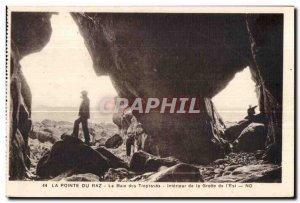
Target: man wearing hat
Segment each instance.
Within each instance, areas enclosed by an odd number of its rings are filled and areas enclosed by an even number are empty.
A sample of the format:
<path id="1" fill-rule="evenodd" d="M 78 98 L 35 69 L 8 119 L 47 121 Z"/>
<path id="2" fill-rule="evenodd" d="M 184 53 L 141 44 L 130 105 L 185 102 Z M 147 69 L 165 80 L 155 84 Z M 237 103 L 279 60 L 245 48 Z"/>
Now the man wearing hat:
<path id="1" fill-rule="evenodd" d="M 87 96 L 88 92 L 86 91 L 82 91 L 81 94 L 82 101 L 79 110 L 79 118 L 74 122 L 73 135 L 73 136 L 78 137 L 79 125 L 81 123 L 82 123 L 82 127 L 85 139 L 85 143 L 89 145 L 90 145 L 90 139 L 88 127 L 88 123 L 87 121 L 90 117 L 90 102 L 88 97 Z"/>

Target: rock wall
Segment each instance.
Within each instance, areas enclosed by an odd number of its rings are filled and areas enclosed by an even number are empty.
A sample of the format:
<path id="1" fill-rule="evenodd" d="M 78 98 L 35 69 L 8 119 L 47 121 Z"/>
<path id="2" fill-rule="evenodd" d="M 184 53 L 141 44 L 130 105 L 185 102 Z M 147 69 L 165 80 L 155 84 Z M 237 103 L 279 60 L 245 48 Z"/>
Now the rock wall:
<path id="1" fill-rule="evenodd" d="M 23 179 L 26 175 L 27 169 L 30 164 L 29 156 L 30 152 L 28 145 L 28 134 L 31 128 L 32 123 L 30 118 L 31 116 L 31 92 L 21 69 L 20 60 L 25 56 L 31 53 L 40 51 L 49 41 L 52 30 L 51 31 L 50 18 L 51 14 L 47 13 L 27 13 L 13 12 L 11 15 L 11 42 L 10 46 L 11 50 L 10 71 L 10 82 L 9 86 L 10 90 L 10 101 L 9 111 L 10 123 L 9 140 L 10 144 L 9 151 L 9 180 Z"/>
<path id="2" fill-rule="evenodd" d="M 273 15 L 265 14 L 263 15 L 247 15 L 246 20 L 250 38 L 252 51 L 255 64 L 252 67 L 252 75 L 257 85 L 258 96 L 260 107 L 260 111 L 266 115 L 268 122 L 268 140 L 266 144 L 267 150 L 264 159 L 277 163 L 281 163 L 282 135 L 282 107 L 283 75 L 283 15 L 281 14 Z"/>
<path id="3" fill-rule="evenodd" d="M 86 13 L 82 14 L 72 13 L 73 18 L 78 25 L 93 60 L 95 71 L 100 75 L 106 74 L 110 76 L 116 89 L 121 97 L 131 98 L 140 97 L 145 99 L 152 97 L 160 98 L 165 97 L 170 98 L 185 97 L 199 97 L 200 114 L 193 115 L 179 114 L 163 114 L 154 112 L 149 114 L 134 114 L 144 126 L 147 132 L 152 137 L 151 141 L 153 148 L 147 151 L 162 156 L 175 156 L 185 162 L 207 163 L 223 155 L 223 149 L 219 149 L 218 140 L 213 138 L 220 136 L 220 126 L 216 125 L 215 110 L 210 98 L 222 90 L 234 76 L 236 72 L 240 71 L 251 63 L 252 57 L 247 29 L 243 15 L 219 15 L 171 14 L 128 14 Z"/>

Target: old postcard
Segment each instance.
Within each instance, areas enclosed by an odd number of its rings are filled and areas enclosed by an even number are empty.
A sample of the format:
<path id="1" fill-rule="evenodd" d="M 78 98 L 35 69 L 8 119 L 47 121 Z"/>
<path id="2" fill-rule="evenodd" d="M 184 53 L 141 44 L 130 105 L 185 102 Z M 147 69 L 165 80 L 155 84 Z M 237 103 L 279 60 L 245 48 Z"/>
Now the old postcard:
<path id="1" fill-rule="evenodd" d="M 295 159 L 294 148 L 294 7 L 12 7 L 7 7 L 7 136 L 7 197 L 132 197 L 185 197 L 190 198 L 213 197 L 249 197 L 294 198 Z"/>

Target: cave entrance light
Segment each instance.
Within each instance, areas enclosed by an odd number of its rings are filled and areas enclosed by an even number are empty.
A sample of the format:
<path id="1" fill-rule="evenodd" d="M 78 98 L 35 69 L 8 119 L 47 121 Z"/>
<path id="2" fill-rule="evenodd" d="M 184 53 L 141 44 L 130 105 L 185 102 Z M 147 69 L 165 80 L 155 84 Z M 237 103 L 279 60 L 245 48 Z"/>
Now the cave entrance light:
<path id="1" fill-rule="evenodd" d="M 252 106 L 258 105 L 258 101 L 257 96 L 255 90 L 255 82 L 251 79 L 251 75 L 250 68 L 246 67 L 243 71 L 236 73 L 233 79 L 229 83 L 225 89 L 223 90 L 212 99 L 215 105 L 217 110 L 223 119 L 225 121 L 234 122 L 242 120 L 243 118 L 247 116 L 247 110 L 250 104 Z M 260 113 L 259 112 L 258 107 L 256 109 L 256 113 Z"/>
<path id="2" fill-rule="evenodd" d="M 116 91 L 113 86 L 109 77 L 105 76 L 98 77 L 93 68 L 92 60 L 85 45 L 82 37 L 76 24 L 69 13 L 60 13 L 57 15 L 53 15 L 51 19 L 52 33 L 50 40 L 46 46 L 39 52 L 26 56 L 21 62 L 23 72 L 32 92 L 32 119 L 35 121 L 40 121 L 44 119 L 57 120 L 73 121 L 77 118 L 78 110 L 81 101 L 80 94 L 81 90 L 87 90 L 91 105 L 91 122 L 111 122 L 112 115 L 99 113 L 99 102 L 104 97 L 112 97 L 117 95 Z"/>

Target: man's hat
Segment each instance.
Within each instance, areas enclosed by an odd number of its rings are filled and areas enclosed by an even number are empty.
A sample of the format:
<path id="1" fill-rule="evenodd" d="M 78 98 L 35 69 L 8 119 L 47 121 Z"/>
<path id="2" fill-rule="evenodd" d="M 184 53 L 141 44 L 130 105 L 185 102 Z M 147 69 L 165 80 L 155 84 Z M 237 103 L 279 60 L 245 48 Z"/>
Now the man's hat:
<path id="1" fill-rule="evenodd" d="M 85 96 L 89 93 L 85 90 L 84 90 L 80 92 L 82 93 L 81 94 L 84 96 Z"/>

